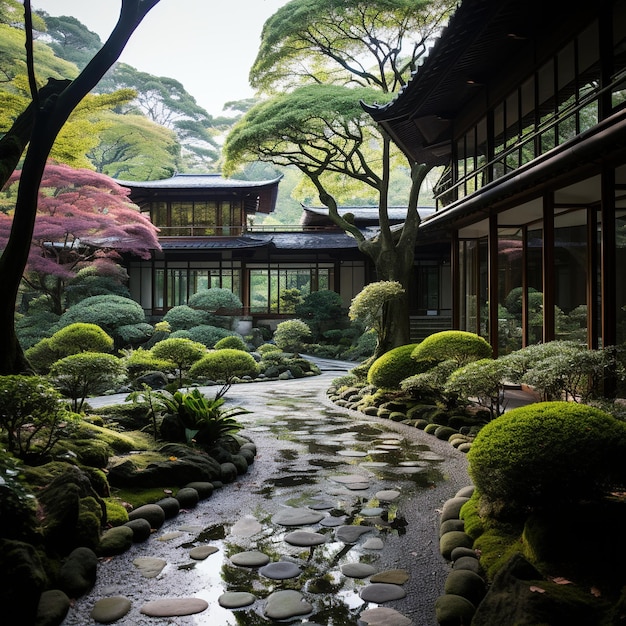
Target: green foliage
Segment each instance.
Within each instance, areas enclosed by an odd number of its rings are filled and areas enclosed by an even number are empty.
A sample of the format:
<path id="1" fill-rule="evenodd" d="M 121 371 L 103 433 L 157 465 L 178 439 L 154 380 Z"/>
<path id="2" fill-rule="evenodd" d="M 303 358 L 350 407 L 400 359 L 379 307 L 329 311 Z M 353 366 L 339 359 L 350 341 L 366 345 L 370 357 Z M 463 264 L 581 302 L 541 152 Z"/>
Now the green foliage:
<path id="1" fill-rule="evenodd" d="M 215 349 L 217 350 L 229 348 L 230 349 L 235 349 L 244 351 L 248 350 L 247 346 L 243 339 L 239 336 L 231 335 L 230 336 L 224 337 L 215 343 Z"/>
<path id="2" fill-rule="evenodd" d="M 179 381 L 181 385 L 184 377 L 191 367 L 206 354 L 206 347 L 202 344 L 189 339 L 170 337 L 155 344 L 151 350 L 151 354 L 158 359 L 173 362 L 179 371 Z"/>
<path id="3" fill-rule="evenodd" d="M 311 337 L 311 331 L 309 326 L 303 321 L 299 319 L 292 319 L 283 321 L 277 325 L 274 335 L 274 340 L 277 346 L 282 350 L 288 352 L 299 352 L 303 347 L 306 340 Z"/>
<path id="4" fill-rule="evenodd" d="M 144 311 L 138 303 L 128 298 L 112 295 L 100 295 L 87 298 L 72 306 L 62 315 L 59 321 L 59 326 L 64 327 L 77 322 L 84 322 L 98 325 L 114 339 L 116 346 L 125 345 L 118 330 L 121 327 L 145 324 L 146 320 Z"/>
<path id="5" fill-rule="evenodd" d="M 45 338 L 27 350 L 25 354 L 35 371 L 42 374 L 46 373 L 54 362 L 66 356 L 82 352 L 112 352 L 114 343 L 113 339 L 96 324 L 76 322 L 57 331 L 49 338 Z"/>
<path id="6" fill-rule="evenodd" d="M 207 354 L 192 366 L 189 373 L 192 378 L 206 378 L 217 381 L 222 380 L 227 382 L 236 377 L 250 376 L 255 378 L 258 373 L 258 366 L 255 360 L 248 352 L 234 349 L 221 349 Z"/>
<path id="7" fill-rule="evenodd" d="M 543 344 L 532 345 L 501 358 L 509 370 L 509 380 L 530 385 L 546 400 L 568 399 L 585 402 L 594 397 L 599 397 L 605 373 L 610 367 L 619 378 L 623 378 L 623 370 L 611 351 L 597 350 L 589 350 L 585 345 L 570 341 L 555 341 Z"/>
<path id="8" fill-rule="evenodd" d="M 483 498 L 489 502 L 495 511 L 523 511 L 549 509 L 555 510 L 564 505 L 601 498 L 617 487 L 623 487 L 626 480 L 623 461 L 626 450 L 626 425 L 596 408 L 565 402 L 549 402 L 533 404 L 512 410 L 489 423 L 480 430 L 468 454 L 470 475 Z"/>
<path id="9" fill-rule="evenodd" d="M 178 305 L 170 309 L 164 316 L 163 321 L 168 323 L 171 331 L 188 330 L 192 328 L 206 323 L 206 316 L 203 311 L 194 309 L 187 305 Z"/>
<path id="10" fill-rule="evenodd" d="M 377 344 L 377 333 L 373 330 L 369 330 L 359 335 L 354 345 L 344 351 L 343 356 L 344 359 L 356 361 L 360 361 L 368 359 L 374 355 Z"/>
<path id="11" fill-rule="evenodd" d="M 134 379 L 147 373 L 152 371 L 169 372 L 174 372 L 177 368 L 176 363 L 170 360 L 156 357 L 151 350 L 146 350 L 142 348 L 136 348 L 138 349 L 122 351 L 122 361 L 126 368 L 129 379 Z"/>
<path id="12" fill-rule="evenodd" d="M 43 378 L 32 376 L 13 375 L 0 377 L 0 427 L 6 437 L 8 450 L 21 459 L 36 463 L 47 455 L 62 436 L 70 435 L 75 426 L 76 419 L 60 405 L 60 394 Z"/>
<path id="13" fill-rule="evenodd" d="M 391 350 L 376 359 L 372 364 L 369 370 L 367 379 L 368 383 L 380 388 L 393 389 L 398 389 L 402 380 L 412 375 L 420 373 L 424 371 L 423 363 L 416 362 L 411 356 L 417 344 L 408 344 Z"/>
<path id="14" fill-rule="evenodd" d="M 118 273 L 113 275 L 109 274 L 103 275 L 98 273 L 98 268 L 92 265 L 80 269 L 72 279 L 67 284 L 65 290 L 65 299 L 66 307 L 69 307 L 89 297 L 100 295 L 114 295 L 122 297 L 130 298 L 130 293 L 125 283 L 129 279 L 125 270 L 118 266 Z"/>
<path id="15" fill-rule="evenodd" d="M 504 412 L 504 387 L 508 371 L 505 363 L 498 359 L 487 358 L 471 362 L 452 372 L 444 387 L 444 393 L 462 398 L 466 403 L 475 398 L 480 406 L 487 408 L 494 419 Z"/>
<path id="16" fill-rule="evenodd" d="M 400 382 L 400 389 L 416 399 L 427 400 L 427 399 L 448 401 L 443 395 L 443 391 L 448 380 L 451 375 L 458 367 L 457 361 L 447 360 L 437 364 L 424 372 L 408 377 Z"/>
<path id="17" fill-rule="evenodd" d="M 413 358 L 418 361 L 426 361 L 434 364 L 448 360 L 454 360 L 459 367 L 473 361 L 492 357 L 492 348 L 483 338 L 474 333 L 456 330 L 450 330 L 435 333 L 425 338 L 416 348 L 413 354 Z"/>
<path id="18" fill-rule="evenodd" d="M 48 310 L 29 310 L 28 314 L 16 317 L 15 330 L 21 346 L 25 350 L 33 346 L 41 340 L 49 336 L 51 328 L 55 327 L 60 316 Z"/>
<path id="19" fill-rule="evenodd" d="M 103 393 L 120 383 L 126 376 L 126 372 L 123 361 L 107 353 L 85 352 L 67 356 L 52 364 L 49 375 L 54 384 L 64 396 L 72 399 L 72 410 L 77 413 L 81 410 L 87 396 Z"/>
<path id="20" fill-rule="evenodd" d="M 296 288 L 291 289 L 283 289 L 280 293 L 280 311 L 283 313 L 288 313 L 292 314 L 296 312 L 296 307 L 304 301 L 300 290 Z"/>
<path id="21" fill-rule="evenodd" d="M 362 291 L 353 298 L 349 310 L 349 319 L 359 321 L 368 329 L 373 329 L 379 337 L 383 334 L 383 313 L 385 305 L 391 301 L 402 296 L 404 290 L 401 284 L 396 281 L 379 281 L 366 285 Z"/>
<path id="22" fill-rule="evenodd" d="M 205 323 L 230 330 L 233 330 L 239 318 L 231 313 L 222 315 L 219 314 L 221 309 L 225 312 L 236 311 L 240 311 L 243 305 L 239 297 L 228 289 L 220 288 L 211 288 L 198 291 L 189 298 L 188 305 L 193 308 L 202 310 L 205 315 Z"/>
<path id="23" fill-rule="evenodd" d="M 331 290 L 320 290 L 309 293 L 305 296 L 301 303 L 295 304 L 295 312 L 297 316 L 305 321 L 311 330 L 313 341 L 318 342 L 325 338 L 325 333 L 332 329 L 340 329 L 345 327 L 348 323 L 347 312 L 343 306 L 341 296 L 337 293 Z"/>
<path id="24" fill-rule="evenodd" d="M 221 437 L 234 433 L 241 429 L 242 425 L 235 420 L 236 416 L 249 413 L 249 411 L 240 407 L 225 408 L 225 394 L 230 385 L 225 385 L 218 391 L 213 399 L 208 399 L 197 388 L 188 393 L 178 391 L 173 394 L 165 392 L 156 392 L 152 394 L 153 398 L 167 414 L 175 416 L 184 430 L 186 442 L 204 445 L 210 445 Z"/>

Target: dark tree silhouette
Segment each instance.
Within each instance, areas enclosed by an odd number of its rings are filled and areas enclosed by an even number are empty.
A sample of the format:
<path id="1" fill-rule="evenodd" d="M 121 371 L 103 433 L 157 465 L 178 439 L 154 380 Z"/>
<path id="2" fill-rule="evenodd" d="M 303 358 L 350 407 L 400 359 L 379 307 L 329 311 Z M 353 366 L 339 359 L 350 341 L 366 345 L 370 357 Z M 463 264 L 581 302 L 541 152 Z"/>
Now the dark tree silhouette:
<path id="1" fill-rule="evenodd" d="M 29 367 L 15 333 L 14 312 L 22 275 L 27 264 L 37 210 L 38 191 L 48 156 L 58 134 L 72 112 L 79 103 L 96 85 L 105 73 L 118 58 L 131 36 L 148 12 L 157 4 L 160 0 L 122 0 L 120 16 L 109 38 L 80 74 L 72 82 L 54 83 L 56 87 L 51 94 L 38 89 L 34 69 L 32 15 L 30 0 L 24 0 L 27 63 L 31 93 L 33 101 L 29 114 L 15 121 L 22 127 L 20 132 L 15 131 L 15 124 L 7 133 L 5 145 L 10 147 L 9 154 L 13 154 L 20 149 L 20 142 L 25 136 L 24 126 L 29 127 L 28 144 L 21 175 L 10 236 L 0 259 L 0 293 L 4 294 L 0 307 L 0 376 L 28 371 Z M 8 179 L 6 168 L 0 166 L 3 176 Z"/>

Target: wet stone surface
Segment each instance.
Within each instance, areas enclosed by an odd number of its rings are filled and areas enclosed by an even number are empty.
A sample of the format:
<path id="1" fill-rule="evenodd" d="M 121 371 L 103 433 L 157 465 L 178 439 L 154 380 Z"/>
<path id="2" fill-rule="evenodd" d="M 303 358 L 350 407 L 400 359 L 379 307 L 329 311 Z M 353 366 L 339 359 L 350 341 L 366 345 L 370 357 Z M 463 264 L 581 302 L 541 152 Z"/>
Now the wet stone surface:
<path id="1" fill-rule="evenodd" d="M 253 413 L 241 417 L 246 426 L 244 432 L 257 445 L 257 458 L 246 474 L 215 492 L 196 507 L 168 520 L 147 542 L 133 545 L 126 554 L 101 562 L 94 591 L 76 601 L 63 624 L 69 626 L 86 624 L 93 606 L 103 598 L 123 596 L 131 602 L 131 608 L 116 624 L 139 626 L 156 623 L 141 608 L 150 602 L 192 597 L 206 602 L 207 607 L 191 616 L 176 617 L 176 624 L 217 626 L 258 625 L 275 623 L 341 625 L 384 623 L 391 616 L 399 624 L 433 626 L 435 598 L 441 594 L 449 566 L 439 555 L 437 528 L 442 504 L 468 482 L 465 457 L 449 445 L 408 426 L 340 409 L 327 401 L 324 390 L 341 371 L 303 380 L 232 386 L 227 398 L 230 405 L 248 407 Z M 166 563 L 159 572 L 151 561 L 150 579 L 136 567 L 137 559 L 159 559 Z"/>

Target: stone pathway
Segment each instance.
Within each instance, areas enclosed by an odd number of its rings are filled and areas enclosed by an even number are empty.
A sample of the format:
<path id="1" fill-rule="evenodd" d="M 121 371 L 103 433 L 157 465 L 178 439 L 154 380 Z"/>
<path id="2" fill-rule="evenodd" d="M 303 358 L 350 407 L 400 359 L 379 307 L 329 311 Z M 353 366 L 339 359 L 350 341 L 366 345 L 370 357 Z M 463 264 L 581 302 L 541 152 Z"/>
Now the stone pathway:
<path id="1" fill-rule="evenodd" d="M 247 425 L 244 432 L 257 446 L 257 458 L 246 474 L 166 523 L 145 542 L 133 545 L 128 553 L 100 562 L 95 589 L 77 601 L 62 624 L 66 626 L 113 622 L 127 626 L 158 624 L 225 626 L 283 623 L 370 626 L 434 626 L 434 602 L 442 592 L 449 566 L 439 553 L 438 531 L 441 505 L 468 483 L 466 457 L 447 444 L 416 429 L 342 409 L 327 401 L 325 391 L 331 380 L 343 373 L 341 364 L 321 361 L 323 375 L 300 380 L 234 385 L 227 395 L 229 405 L 244 406 L 254 412 L 239 418 Z"/>

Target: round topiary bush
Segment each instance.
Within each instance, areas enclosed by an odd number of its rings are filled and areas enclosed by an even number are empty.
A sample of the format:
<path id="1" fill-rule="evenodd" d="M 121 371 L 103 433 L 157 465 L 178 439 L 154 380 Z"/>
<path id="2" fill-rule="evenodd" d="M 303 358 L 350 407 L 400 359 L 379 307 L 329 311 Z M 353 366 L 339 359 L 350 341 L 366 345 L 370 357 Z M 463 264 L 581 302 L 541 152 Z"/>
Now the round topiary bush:
<path id="1" fill-rule="evenodd" d="M 311 337 L 311 331 L 309 327 L 304 321 L 297 319 L 291 319 L 279 323 L 274 334 L 274 340 L 277 346 L 282 350 L 286 352 L 297 352 L 301 350 L 306 340 Z"/>
<path id="2" fill-rule="evenodd" d="M 216 342 L 214 347 L 218 350 L 225 349 L 235 349 L 244 351 L 248 351 L 246 344 L 241 336 L 235 335 L 229 335 L 231 336 L 224 337 Z"/>
<path id="3" fill-rule="evenodd" d="M 598 409 L 589 406 L 559 401 L 533 404 L 515 409 L 492 421 L 480 430 L 468 454 L 470 476 L 482 497 L 491 504 L 494 511 L 519 511 L 555 509 L 567 504 L 600 498 L 617 486 L 623 486 L 626 478 L 623 461 L 626 450 L 626 424 Z"/>
<path id="4" fill-rule="evenodd" d="M 491 358 L 493 352 L 490 344 L 477 334 L 456 330 L 452 330 L 435 333 L 425 338 L 415 349 L 412 356 L 416 361 L 425 361 L 433 364 L 449 360 L 453 360 L 460 366 L 479 359 Z"/>
<path id="5" fill-rule="evenodd" d="M 213 287 L 212 288 L 199 290 L 188 299 L 188 304 L 191 308 L 202 310 L 209 325 L 217 326 L 230 330 L 234 329 L 238 320 L 237 312 L 240 316 L 243 305 L 239 297 L 228 289 Z"/>
<path id="6" fill-rule="evenodd" d="M 228 380 L 234 377 L 240 377 L 247 376 L 256 377 L 258 370 L 257 364 L 253 357 L 247 352 L 234 349 L 224 349 L 211 352 L 195 363 L 191 368 L 189 373 L 191 377 L 198 378 L 208 378 L 214 380 Z"/>
<path id="7" fill-rule="evenodd" d="M 413 343 L 401 346 L 393 349 L 387 352 L 375 360 L 369 369 L 367 379 L 368 383 L 380 388 L 393 389 L 399 388 L 401 381 L 408 377 L 423 372 L 426 368 L 424 362 L 415 361 L 411 356 L 418 344 Z"/>

